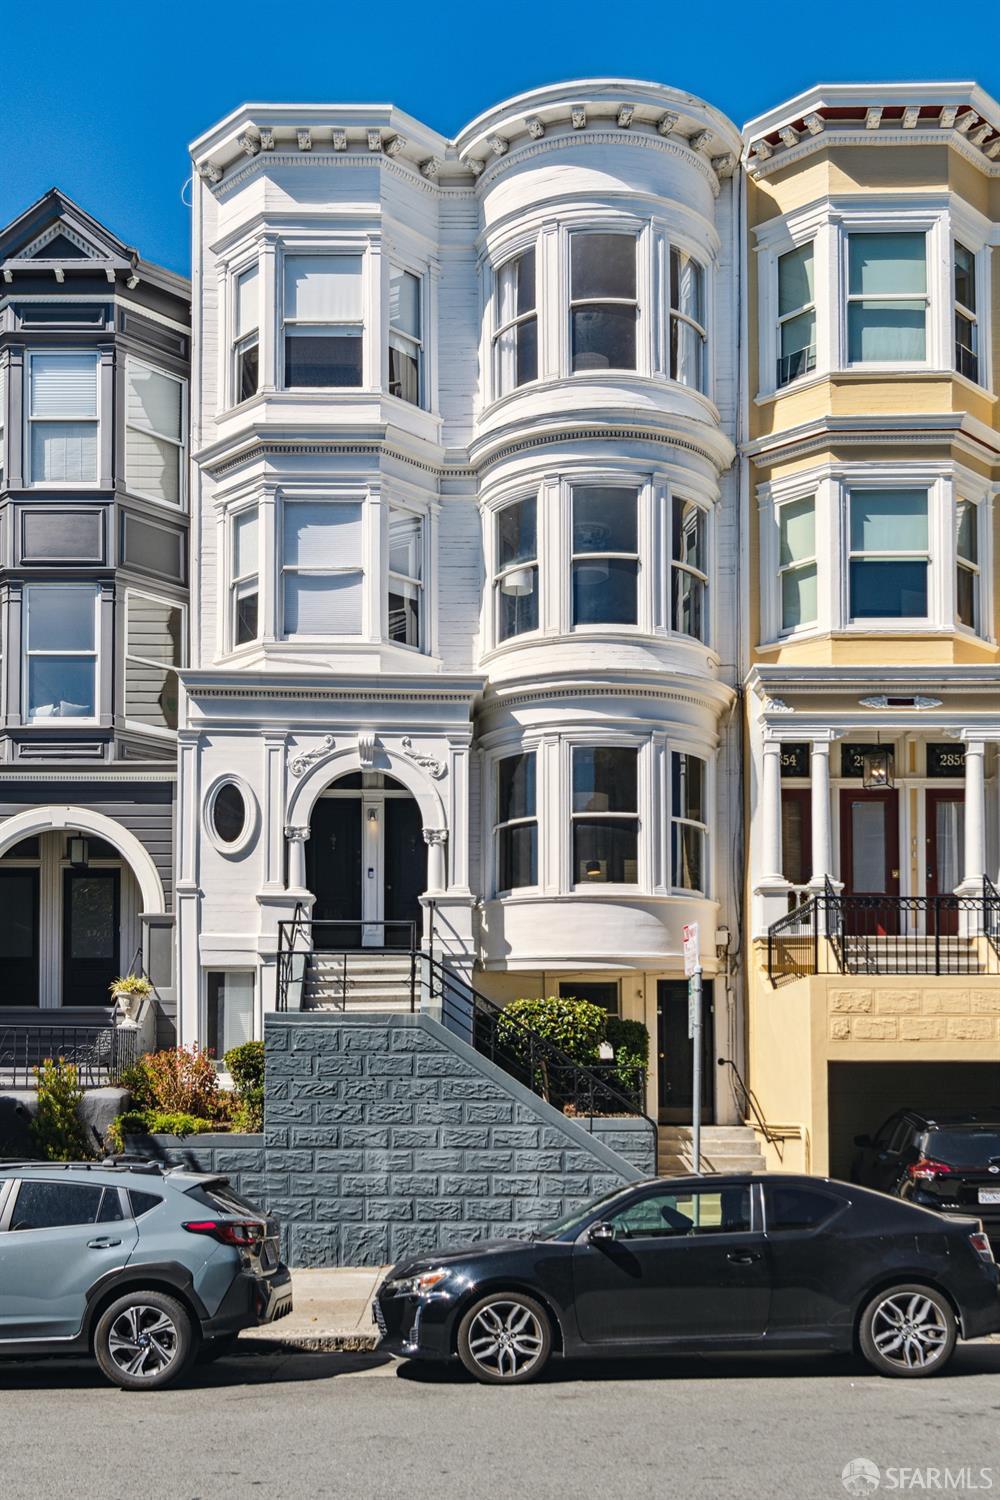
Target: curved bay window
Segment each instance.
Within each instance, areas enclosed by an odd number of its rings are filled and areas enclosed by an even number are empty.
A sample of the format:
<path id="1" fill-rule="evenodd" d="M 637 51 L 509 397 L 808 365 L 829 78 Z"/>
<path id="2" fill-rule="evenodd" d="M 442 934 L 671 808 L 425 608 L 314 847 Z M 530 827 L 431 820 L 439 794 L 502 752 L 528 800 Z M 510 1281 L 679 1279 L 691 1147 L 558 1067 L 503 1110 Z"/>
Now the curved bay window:
<path id="1" fill-rule="evenodd" d="M 671 756 L 671 884 L 675 888 L 703 893 L 707 892 L 707 835 L 706 764 L 699 757 L 674 751 Z"/>
<path id="2" fill-rule="evenodd" d="M 637 535 L 638 489 L 590 485 L 572 487 L 572 550 L 571 567 L 572 625 L 593 624 L 636 624 L 639 565 Z"/>
<path id="3" fill-rule="evenodd" d="M 495 566 L 494 583 L 496 636 L 499 641 L 539 628 L 539 578 L 537 544 L 537 499 L 532 496 L 506 506 L 497 513 L 495 520 Z"/>
<path id="4" fill-rule="evenodd" d="M 705 387 L 705 344 L 706 340 L 705 317 L 704 270 L 700 263 L 679 248 L 670 249 L 670 378 L 701 392 Z"/>
<path id="5" fill-rule="evenodd" d="M 536 756 L 534 751 L 504 757 L 497 763 L 495 843 L 497 854 L 497 890 L 502 891 L 535 886 L 538 880 L 538 836 L 536 790 Z"/>
<path id="6" fill-rule="evenodd" d="M 572 753 L 572 881 L 577 885 L 604 883 L 638 885 L 638 750 L 630 748 L 578 747 Z"/>
<path id="7" fill-rule="evenodd" d="M 297 255 L 286 256 L 284 263 L 284 381 L 285 389 L 359 387 L 363 382 L 362 254 Z"/>
<path id="8" fill-rule="evenodd" d="M 965 500 L 958 500 L 956 507 L 956 610 L 958 622 L 972 630 L 979 630 L 979 576 L 978 509 L 976 505 Z"/>
<path id="9" fill-rule="evenodd" d="M 672 508 L 671 590 L 671 629 L 704 642 L 707 636 L 706 600 L 707 580 L 706 519 L 704 511 L 694 503 L 675 497 Z"/>
<path id="10" fill-rule="evenodd" d="M 497 394 L 501 395 L 538 378 L 538 322 L 536 304 L 536 256 L 533 247 L 512 259 L 496 271 L 496 331 L 493 338 L 495 383 Z"/>
<path id="11" fill-rule="evenodd" d="M 571 284 L 570 317 L 571 367 L 573 371 L 636 370 L 636 329 L 638 314 L 635 235 L 623 233 L 576 232 L 571 235 Z"/>

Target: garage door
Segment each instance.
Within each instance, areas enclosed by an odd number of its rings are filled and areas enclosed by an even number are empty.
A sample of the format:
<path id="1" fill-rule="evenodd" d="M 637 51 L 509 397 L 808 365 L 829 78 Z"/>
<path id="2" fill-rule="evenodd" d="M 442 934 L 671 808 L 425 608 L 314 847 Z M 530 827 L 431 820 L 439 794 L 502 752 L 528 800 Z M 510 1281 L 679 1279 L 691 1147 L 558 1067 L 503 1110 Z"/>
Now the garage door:
<path id="1" fill-rule="evenodd" d="M 886 1118 L 901 1108 L 914 1108 L 925 1112 L 1000 1108 L 1000 1064 L 956 1063 L 838 1063 L 829 1065 L 830 1175 L 847 1179 L 856 1152 L 852 1141 L 857 1134 L 873 1134 Z"/>

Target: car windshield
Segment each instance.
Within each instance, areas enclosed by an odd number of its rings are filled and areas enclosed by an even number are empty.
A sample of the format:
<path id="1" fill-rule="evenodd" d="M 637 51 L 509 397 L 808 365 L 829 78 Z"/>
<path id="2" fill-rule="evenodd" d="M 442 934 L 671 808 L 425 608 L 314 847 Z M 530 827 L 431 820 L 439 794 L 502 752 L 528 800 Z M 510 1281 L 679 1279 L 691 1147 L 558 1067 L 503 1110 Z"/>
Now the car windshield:
<path id="1" fill-rule="evenodd" d="M 952 1166 L 979 1167 L 984 1168 L 994 1162 L 1000 1165 L 1000 1129 L 953 1128 L 931 1131 L 926 1135 L 925 1156 Z"/>
<path id="2" fill-rule="evenodd" d="M 594 1200 L 584 1207 L 576 1210 L 562 1218 L 540 1228 L 532 1237 L 542 1239 L 556 1238 L 581 1226 L 592 1214 L 595 1210 L 620 1198 L 632 1188 L 634 1185 L 620 1185 Z"/>

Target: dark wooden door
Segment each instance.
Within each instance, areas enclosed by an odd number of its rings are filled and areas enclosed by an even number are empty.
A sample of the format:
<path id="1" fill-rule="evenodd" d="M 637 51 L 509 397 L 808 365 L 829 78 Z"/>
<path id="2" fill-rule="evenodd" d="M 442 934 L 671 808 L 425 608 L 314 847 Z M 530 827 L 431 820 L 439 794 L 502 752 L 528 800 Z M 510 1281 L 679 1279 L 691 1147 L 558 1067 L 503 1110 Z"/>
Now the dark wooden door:
<path id="1" fill-rule="evenodd" d="M 411 939 L 410 923 L 415 924 L 412 931 L 419 943 L 422 915 L 419 898 L 427 886 L 427 847 L 423 838 L 422 820 L 418 804 L 412 798 L 387 797 L 384 806 L 384 889 L 385 943 L 387 947 L 408 947 Z"/>
<path id="2" fill-rule="evenodd" d="M 811 792 L 810 788 L 792 788 L 784 787 L 781 796 L 782 824 L 782 871 L 786 880 L 797 887 L 808 884 L 812 874 Z"/>
<path id="3" fill-rule="evenodd" d="M 841 878 L 844 883 L 844 913 L 845 933 L 872 936 L 899 933 L 898 899 L 900 890 L 898 796 L 896 790 L 850 790 L 841 791 Z"/>
<path id="4" fill-rule="evenodd" d="M 68 1006 L 111 1006 L 110 986 L 120 972 L 120 872 L 114 869 L 65 869 L 63 889 L 63 1005 Z"/>
<path id="5" fill-rule="evenodd" d="M 693 1047 L 688 1032 L 688 981 L 678 980 L 657 982 L 659 1087 L 659 1117 L 666 1122 L 686 1123 L 691 1120 L 694 1096 L 693 1085 Z M 702 1119 L 706 1124 L 714 1120 L 714 1014 L 712 981 L 704 981 L 702 1003 Z"/>
<path id="6" fill-rule="evenodd" d="M 312 916 L 320 925 L 314 928 L 314 946 L 318 949 L 354 949 L 362 947 L 362 806 L 360 797 L 321 797 L 313 810 L 310 837 L 306 845 L 307 884 L 315 899 Z"/>
<path id="7" fill-rule="evenodd" d="M 39 877 L 37 869 L 0 869 L 0 899 L 2 914 L 0 922 L 0 1006 L 36 1006 L 39 1002 Z"/>
<path id="8" fill-rule="evenodd" d="M 928 932 L 955 935 L 958 931 L 958 901 L 953 894 L 964 875 L 964 793 L 959 789 L 929 790 L 926 794 L 926 891 L 928 898 L 935 898 L 928 911 Z"/>

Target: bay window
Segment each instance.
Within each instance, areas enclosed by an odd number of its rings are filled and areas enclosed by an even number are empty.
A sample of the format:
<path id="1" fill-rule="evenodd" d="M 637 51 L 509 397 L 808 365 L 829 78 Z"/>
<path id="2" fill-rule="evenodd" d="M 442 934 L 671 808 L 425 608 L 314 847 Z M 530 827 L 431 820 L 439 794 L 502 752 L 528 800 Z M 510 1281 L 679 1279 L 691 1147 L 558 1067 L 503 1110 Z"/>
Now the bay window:
<path id="1" fill-rule="evenodd" d="M 849 611 L 852 621 L 876 618 L 926 618 L 928 611 L 928 493 L 926 489 L 902 490 L 852 489 L 849 500 Z"/>
<path id="2" fill-rule="evenodd" d="M 328 388 L 357 387 L 363 384 L 362 254 L 358 254 L 288 255 L 284 261 L 284 294 L 283 317 L 285 388 Z"/>
<path id="3" fill-rule="evenodd" d="M 283 629 L 286 637 L 359 636 L 362 629 L 362 508 L 361 503 L 285 501 L 283 513 L 282 583 L 283 587 Z"/>
<path id="4" fill-rule="evenodd" d="M 704 642 L 707 630 L 706 605 L 707 576 L 706 521 L 705 512 L 694 503 L 675 497 L 672 507 L 671 579 L 671 629 Z"/>
<path id="5" fill-rule="evenodd" d="M 636 329 L 638 313 L 636 259 L 638 242 L 632 233 L 574 232 L 570 237 L 570 277 L 571 283 L 570 322 L 571 366 L 573 371 L 636 370 Z"/>
<path id="6" fill-rule="evenodd" d="M 847 332 L 848 358 L 850 363 L 885 363 L 922 362 L 926 359 L 927 289 L 926 233 L 922 232 L 862 232 L 848 235 L 848 287 Z"/>
<path id="7" fill-rule="evenodd" d="M 700 391 L 705 390 L 705 275 L 702 265 L 685 252 L 677 248 L 670 248 L 670 315 L 669 370 L 671 379 Z"/>
<path id="8" fill-rule="evenodd" d="M 613 623 L 636 624 L 639 565 L 637 533 L 638 490 L 632 488 L 589 485 L 572 487 L 571 623 L 574 627 L 584 624 Z"/>
<path id="9" fill-rule="evenodd" d="M 707 893 L 707 782 L 705 761 L 688 753 L 671 752 L 671 882 L 673 888 Z"/>
<path id="10" fill-rule="evenodd" d="M 497 393 L 501 395 L 538 378 L 538 320 L 536 306 L 536 252 L 533 247 L 505 263 L 496 273 L 496 331 L 493 338 L 494 375 Z"/>
<path id="11" fill-rule="evenodd" d="M 416 406 L 422 405 L 421 372 L 423 349 L 421 331 L 421 283 L 419 277 L 410 272 L 392 266 L 389 276 L 390 329 L 389 334 L 389 393 Z"/>
<path id="12" fill-rule="evenodd" d="M 126 363 L 125 440 L 126 487 L 135 494 L 174 505 L 180 504 L 182 496 L 184 445 L 183 381 L 129 357 Z"/>
<path id="13" fill-rule="evenodd" d="M 778 551 L 780 598 L 780 627 L 782 631 L 790 631 L 815 622 L 818 618 L 815 496 L 805 496 L 780 505 L 778 512 Z"/>
<path id="14" fill-rule="evenodd" d="M 497 864 L 496 873 L 497 889 L 502 892 L 538 884 L 538 832 L 536 794 L 536 756 L 534 751 L 507 756 L 498 761 L 496 775 L 496 820 L 494 831 Z"/>
<path id="15" fill-rule="evenodd" d="M 259 632 L 259 532 L 257 507 L 239 511 L 234 517 L 232 535 L 231 616 L 232 639 L 235 647 L 257 640 Z"/>
<path id="16" fill-rule="evenodd" d="M 125 663 L 125 718 L 157 728 L 175 730 L 178 722 L 178 689 L 177 670 L 182 664 L 182 647 L 183 611 L 180 605 L 130 590 L 126 594 Z"/>
<path id="17" fill-rule="evenodd" d="M 497 513 L 495 520 L 495 561 L 494 586 L 496 638 L 500 641 L 537 629 L 539 624 L 539 578 L 537 540 L 537 500 L 532 496 L 506 506 Z"/>
<path id="18" fill-rule="evenodd" d="M 953 284 L 955 336 L 955 367 L 958 372 L 974 381 L 979 380 L 978 325 L 976 311 L 976 256 L 961 243 L 956 242 L 954 246 L 954 261 Z"/>
<path id="19" fill-rule="evenodd" d="M 251 398 L 257 394 L 259 383 L 259 366 L 260 288 L 258 267 L 255 265 L 237 276 L 235 285 L 234 334 L 232 345 L 232 372 L 234 399 L 237 404 Z"/>
<path id="20" fill-rule="evenodd" d="M 85 585 L 33 584 L 24 589 L 25 640 L 24 649 L 24 713 L 28 722 L 52 719 L 95 719 L 97 711 L 97 588 Z"/>
<path id="21" fill-rule="evenodd" d="M 391 509 L 389 516 L 388 596 L 388 638 L 398 643 L 418 648 L 422 645 L 423 543 L 423 523 L 420 517 L 398 509 Z"/>
<path id="22" fill-rule="evenodd" d="M 634 885 L 638 883 L 638 750 L 630 748 L 578 747 L 572 750 L 572 879 L 574 884 L 614 883 Z"/>
<path id="23" fill-rule="evenodd" d="M 810 242 L 779 256 L 777 260 L 778 292 L 778 352 L 776 385 L 780 387 L 814 369 L 816 364 L 816 321 L 814 259 L 814 244 Z"/>
<path id="24" fill-rule="evenodd" d="M 82 353 L 34 353 L 30 356 L 28 412 L 31 480 L 35 484 L 96 484 L 98 480 L 98 354 Z"/>
<path id="25" fill-rule="evenodd" d="M 973 503 L 959 499 L 956 505 L 956 612 L 959 623 L 973 630 L 979 629 L 979 572 L 978 507 Z"/>

